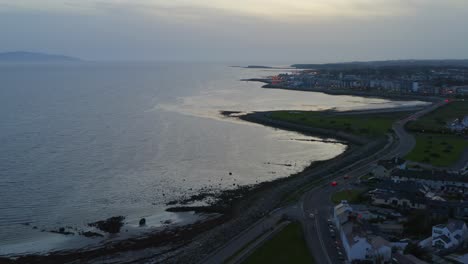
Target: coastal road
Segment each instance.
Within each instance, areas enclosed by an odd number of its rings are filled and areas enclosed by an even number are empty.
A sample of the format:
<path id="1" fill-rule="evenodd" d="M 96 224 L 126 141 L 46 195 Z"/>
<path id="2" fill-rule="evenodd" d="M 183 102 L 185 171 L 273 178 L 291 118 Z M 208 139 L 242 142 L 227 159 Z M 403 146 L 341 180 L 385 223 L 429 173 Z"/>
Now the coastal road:
<path id="1" fill-rule="evenodd" d="M 241 255 L 249 252 L 249 246 L 254 241 L 261 245 L 259 239 L 264 239 L 261 237 L 269 238 L 269 233 L 272 233 L 284 215 L 286 215 L 292 219 L 300 219 L 300 211 L 298 205 L 294 205 L 276 209 L 256 222 L 247 229 L 233 238 L 233 239 L 218 249 L 200 262 L 204 264 L 214 264 L 225 263 L 230 257 L 232 261 L 228 263 L 236 263 L 235 259 L 245 259 L 246 256 Z"/>
<path id="2" fill-rule="evenodd" d="M 243 232 L 239 234 L 230 241 L 202 260 L 200 263 L 222 263 L 235 254 L 239 254 L 245 248 L 259 237 L 272 230 L 283 215 L 288 215 L 290 218 L 299 220 L 303 225 L 304 232 L 308 247 L 311 253 L 315 257 L 316 263 L 323 264 L 341 263 L 346 253 L 342 250 L 338 231 L 331 231 L 328 221 L 332 213 L 333 205 L 331 201 L 331 195 L 338 190 L 350 188 L 357 178 L 370 172 L 377 161 L 381 159 L 389 159 L 397 156 L 402 157 L 411 151 L 415 145 L 415 140 L 413 136 L 405 131 L 404 125 L 411 120 L 414 120 L 430 112 L 443 105 L 444 101 L 440 103 L 435 103 L 393 124 L 394 135 L 390 139 L 388 143 L 383 149 L 340 170 L 330 175 L 324 175 L 323 177 L 328 180 L 325 184 L 318 186 L 306 192 L 301 198 L 298 204 L 274 210 L 252 225 Z M 339 183 L 338 187 L 332 187 L 329 183 L 333 180 L 337 180 Z M 344 175 L 348 175 L 349 179 L 344 180 Z M 332 233 L 336 233 L 334 237 Z"/>
<path id="3" fill-rule="evenodd" d="M 403 128 L 407 122 L 414 120 L 432 111 L 447 103 L 445 102 L 439 102 L 431 105 L 422 110 L 394 123 L 393 128 L 395 133 L 394 142 L 389 143 L 383 150 L 352 165 L 348 172 L 339 172 L 328 177 L 330 180 L 319 188 L 306 192 L 301 198 L 300 203 L 303 210 L 303 216 L 304 230 L 309 249 L 318 264 L 323 264 L 342 263 L 345 256 L 344 249 L 342 251 L 340 237 L 338 231 L 332 231 L 328 221 L 332 215 L 333 205 L 331 201 L 331 196 L 334 192 L 351 188 L 357 178 L 370 172 L 377 161 L 381 159 L 389 159 L 395 157 L 402 157 L 409 153 L 415 146 L 415 138 Z M 332 187 L 329 183 L 333 180 L 338 181 L 338 187 Z M 314 213 L 314 219 L 309 218 L 310 213 Z M 349 176 L 349 179 L 344 179 L 345 174 Z"/>

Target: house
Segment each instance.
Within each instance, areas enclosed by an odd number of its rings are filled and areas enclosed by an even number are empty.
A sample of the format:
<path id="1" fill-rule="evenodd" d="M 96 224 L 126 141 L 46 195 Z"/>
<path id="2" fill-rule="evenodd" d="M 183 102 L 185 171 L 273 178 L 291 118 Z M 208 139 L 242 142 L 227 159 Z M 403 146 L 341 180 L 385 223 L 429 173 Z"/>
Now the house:
<path id="1" fill-rule="evenodd" d="M 414 194 L 400 192 L 374 191 L 371 196 L 372 200 L 372 204 L 377 205 L 384 205 L 388 206 L 401 208 L 406 209 L 426 209 L 426 204 L 425 199 Z"/>
<path id="2" fill-rule="evenodd" d="M 426 209 L 426 198 L 425 196 L 426 190 L 425 186 L 417 182 L 413 181 L 400 182 L 398 181 L 386 180 L 381 183 L 375 190 L 371 191 L 371 198 L 372 204 L 377 205 L 382 205 L 406 209 Z"/>
<path id="3" fill-rule="evenodd" d="M 468 235 L 468 230 L 466 225 L 464 221 L 451 219 L 446 224 L 442 224 L 433 226 L 432 231 L 432 246 L 441 249 L 449 249 L 454 248 L 462 244 L 467 239 Z"/>
<path id="4" fill-rule="evenodd" d="M 381 237 L 368 234 L 361 224 L 355 221 L 350 221 L 343 224 L 340 234 L 343 245 L 348 261 L 370 261 L 375 262 L 378 260 L 385 262 L 391 261 L 392 248 L 390 242 L 389 242 Z"/>
<path id="5" fill-rule="evenodd" d="M 391 261 L 392 257 L 392 246 L 390 242 L 379 236 L 370 236 L 367 238 L 371 245 L 371 250 L 369 250 L 367 254 L 368 258 L 370 257 L 373 261 L 380 260 L 382 261 L 378 263 Z"/>
<path id="6" fill-rule="evenodd" d="M 389 177 L 394 169 L 406 169 L 406 161 L 403 159 L 396 157 L 394 159 L 386 160 L 379 160 L 376 166 L 373 168 L 372 173 L 375 177 L 382 178 Z"/>
<path id="7" fill-rule="evenodd" d="M 460 132 L 461 132 L 468 129 L 468 116 L 466 116 L 464 117 L 455 119 L 454 121 L 449 124 L 448 123 L 448 128 L 453 131 Z"/>
<path id="8" fill-rule="evenodd" d="M 378 215 L 373 213 L 367 205 L 359 204 L 352 204 L 350 205 L 353 211 L 353 213 L 358 219 L 369 220 L 373 219 L 377 219 L 382 216 L 380 216 Z"/>
<path id="9" fill-rule="evenodd" d="M 456 173 L 438 170 L 401 170 L 399 169 L 392 172 L 391 180 L 400 181 L 415 181 L 423 184 L 433 189 L 438 190 L 444 191 L 448 187 L 452 189 L 456 186 L 456 187 L 461 188 L 468 188 L 468 177 L 458 173 Z"/>

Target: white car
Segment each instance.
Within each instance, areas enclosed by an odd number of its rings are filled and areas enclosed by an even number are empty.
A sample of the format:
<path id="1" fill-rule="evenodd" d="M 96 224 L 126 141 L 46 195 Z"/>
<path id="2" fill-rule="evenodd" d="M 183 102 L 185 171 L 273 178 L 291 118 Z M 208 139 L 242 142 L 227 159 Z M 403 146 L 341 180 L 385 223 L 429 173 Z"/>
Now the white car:
<path id="1" fill-rule="evenodd" d="M 311 219 L 314 219 L 315 215 L 312 213 L 310 213 L 309 216 Z"/>

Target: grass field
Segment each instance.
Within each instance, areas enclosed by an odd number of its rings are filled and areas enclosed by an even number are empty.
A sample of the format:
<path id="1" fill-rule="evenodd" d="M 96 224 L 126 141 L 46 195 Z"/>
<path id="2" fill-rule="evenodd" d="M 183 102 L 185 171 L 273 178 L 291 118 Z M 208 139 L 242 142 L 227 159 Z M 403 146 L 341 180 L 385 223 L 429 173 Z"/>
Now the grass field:
<path id="1" fill-rule="evenodd" d="M 279 120 L 310 126 L 312 127 L 329 129 L 342 131 L 361 136 L 374 137 L 381 136 L 387 133 L 391 129 L 393 122 L 409 114 L 405 112 L 392 113 L 370 114 L 340 115 L 324 112 L 302 111 L 278 111 L 272 113 L 272 118 Z"/>
<path id="2" fill-rule="evenodd" d="M 413 131 L 422 132 L 422 131 L 434 133 L 446 133 L 450 132 L 446 127 L 447 122 L 450 122 L 458 118 L 468 115 L 468 101 L 455 101 L 443 106 L 432 112 L 422 117 L 416 121 L 410 122 L 407 126 L 408 129 Z"/>
<path id="3" fill-rule="evenodd" d="M 365 192 L 362 190 L 357 190 L 351 189 L 349 190 L 345 190 L 338 192 L 334 193 L 331 198 L 333 203 L 338 204 L 342 201 L 345 200 L 346 200 L 350 203 L 357 203 L 361 202 L 361 195 Z"/>
<path id="4" fill-rule="evenodd" d="M 242 263 L 245 264 L 270 264 L 297 263 L 299 264 L 314 263 L 314 261 L 308 250 L 304 239 L 301 225 L 298 223 L 291 223 L 281 231 L 259 248 Z"/>
<path id="5" fill-rule="evenodd" d="M 425 163 L 434 165 L 435 166 L 445 167 L 453 165 L 460 157 L 464 150 L 464 149 L 468 147 L 468 141 L 462 137 L 454 135 L 430 134 L 416 134 L 416 147 L 405 158 L 412 161 Z"/>

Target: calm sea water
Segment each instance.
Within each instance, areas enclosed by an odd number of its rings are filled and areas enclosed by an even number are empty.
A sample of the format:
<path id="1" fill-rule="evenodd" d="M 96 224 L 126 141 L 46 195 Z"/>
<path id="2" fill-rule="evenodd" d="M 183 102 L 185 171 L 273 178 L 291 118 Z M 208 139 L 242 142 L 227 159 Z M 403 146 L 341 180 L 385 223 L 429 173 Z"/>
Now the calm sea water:
<path id="1" fill-rule="evenodd" d="M 181 217 L 164 212 L 164 203 L 185 194 L 192 194 L 207 186 L 223 189 L 287 176 L 302 169 L 312 161 L 332 158 L 345 150 L 346 145 L 295 140 L 304 136 L 220 117 L 219 110 L 248 111 L 282 109 L 346 109 L 387 107 L 402 104 L 412 104 L 416 102 L 389 102 L 384 100 L 301 92 L 261 89 L 258 83 L 239 82 L 240 79 L 275 74 L 270 70 L 231 68 L 221 64 L 145 63 L 84 63 L 67 65 L 0 65 L 0 254 L 56 249 L 71 245 L 74 238 L 39 231 L 54 229 L 63 226 L 83 227 L 87 223 L 117 215 L 125 215 L 130 226 L 143 217 L 148 217 L 150 226 L 158 226 L 162 220 Z M 290 168 L 280 164 L 294 164 Z"/>

